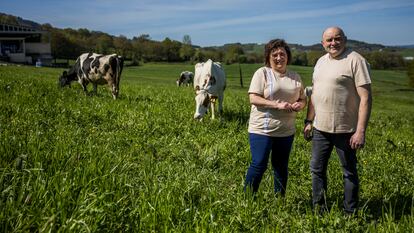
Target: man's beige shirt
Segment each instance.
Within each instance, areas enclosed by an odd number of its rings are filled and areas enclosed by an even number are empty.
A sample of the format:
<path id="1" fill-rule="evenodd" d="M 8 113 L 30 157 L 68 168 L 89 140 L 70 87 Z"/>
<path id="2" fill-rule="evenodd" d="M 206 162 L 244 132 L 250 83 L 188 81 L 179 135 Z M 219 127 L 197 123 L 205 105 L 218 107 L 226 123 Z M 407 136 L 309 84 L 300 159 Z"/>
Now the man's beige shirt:
<path id="1" fill-rule="evenodd" d="M 320 131 L 332 133 L 348 133 L 356 131 L 360 99 L 356 89 L 356 87 L 371 83 L 369 63 L 360 55 L 356 52 L 347 49 L 338 59 L 333 59 L 327 54 L 321 57 L 315 66 L 313 74 L 313 90 L 311 98 L 315 109 L 314 127 Z"/>
<path id="2" fill-rule="evenodd" d="M 289 70 L 283 75 L 273 71 L 271 68 L 263 67 L 257 70 L 253 76 L 248 92 L 257 94 L 269 100 L 280 100 L 292 103 L 305 98 L 303 87 L 300 76 L 295 72 Z M 281 137 L 290 136 L 295 133 L 295 124 L 296 112 L 288 112 L 281 110 L 271 109 L 252 105 L 249 122 L 248 132 L 263 135 L 275 137 Z"/>

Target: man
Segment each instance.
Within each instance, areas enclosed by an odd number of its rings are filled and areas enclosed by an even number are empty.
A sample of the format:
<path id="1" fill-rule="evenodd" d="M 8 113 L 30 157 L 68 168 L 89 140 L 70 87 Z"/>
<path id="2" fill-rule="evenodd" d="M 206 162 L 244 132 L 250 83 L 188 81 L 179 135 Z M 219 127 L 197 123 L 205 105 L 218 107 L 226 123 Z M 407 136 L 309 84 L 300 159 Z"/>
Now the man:
<path id="1" fill-rule="evenodd" d="M 307 116 L 305 120 L 304 135 L 307 139 L 312 138 L 312 155 L 310 166 L 312 177 L 312 198 L 313 206 L 323 212 L 327 210 L 325 198 L 327 187 L 327 167 L 329 158 L 334 146 L 339 157 L 342 169 L 344 182 L 344 201 L 343 206 L 345 213 L 356 213 L 358 203 L 359 181 L 357 171 L 357 162 L 356 151 L 365 145 L 365 133 L 370 115 L 372 102 L 371 93 L 371 82 L 369 64 L 360 54 L 346 48 L 347 39 L 342 29 L 338 27 L 329 27 L 323 33 L 321 42 L 327 53 L 318 60 L 314 68 L 312 93 L 308 107 Z"/>

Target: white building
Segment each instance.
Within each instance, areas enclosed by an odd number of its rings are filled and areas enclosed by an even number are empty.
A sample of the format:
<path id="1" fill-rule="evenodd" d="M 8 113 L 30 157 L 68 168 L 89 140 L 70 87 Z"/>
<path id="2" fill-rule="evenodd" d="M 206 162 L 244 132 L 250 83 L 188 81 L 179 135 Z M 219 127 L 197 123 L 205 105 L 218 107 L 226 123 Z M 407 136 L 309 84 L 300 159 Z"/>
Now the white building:
<path id="1" fill-rule="evenodd" d="M 16 63 L 35 64 L 36 62 L 45 65 L 51 65 L 52 63 L 51 49 L 49 36 L 47 32 L 24 26 L 19 26 L 4 24 L 0 24 L 0 59 Z"/>

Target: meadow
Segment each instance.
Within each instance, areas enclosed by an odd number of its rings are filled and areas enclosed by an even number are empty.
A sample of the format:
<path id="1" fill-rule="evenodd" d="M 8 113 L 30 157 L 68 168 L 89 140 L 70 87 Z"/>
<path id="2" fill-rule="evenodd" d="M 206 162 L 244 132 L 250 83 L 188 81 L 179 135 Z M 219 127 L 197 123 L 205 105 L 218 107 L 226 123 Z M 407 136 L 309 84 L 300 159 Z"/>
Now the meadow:
<path id="1" fill-rule="evenodd" d="M 202 122 L 192 120 L 195 108 L 193 87 L 176 87 L 175 81 L 182 70 L 195 70 L 191 64 L 161 64 L 157 63 L 125 68 L 121 79 L 120 98 L 113 101 L 108 88 L 100 86 L 96 95 L 84 95 L 79 85 L 73 82 L 72 88 L 58 89 L 57 80 L 63 69 L 16 66 L 0 66 L 0 232 L 394 232 L 414 232 L 414 89 L 407 87 L 408 79 L 404 71 L 372 71 L 373 87 L 373 109 L 367 133 L 367 144 L 358 154 L 358 165 L 361 184 L 360 209 L 356 217 L 347 217 L 342 213 L 343 183 L 338 158 L 333 151 L 328 170 L 328 200 L 330 212 L 322 216 L 313 213 L 311 206 L 311 178 L 309 167 L 311 145 L 303 139 L 302 132 L 305 111 L 298 114 L 295 139 L 289 165 L 289 179 L 286 198 L 278 198 L 273 195 L 271 168 L 266 171 L 256 199 L 243 193 L 244 176 L 251 159 L 248 141 L 247 126 L 250 109 L 247 92 L 252 74 L 261 64 L 242 65 L 244 87 L 240 86 L 238 65 L 224 65 L 228 82 L 224 99 L 224 113 L 221 119 L 211 120 L 208 114 Z M 290 66 L 299 73 L 307 86 L 311 83 L 312 67 Z"/>

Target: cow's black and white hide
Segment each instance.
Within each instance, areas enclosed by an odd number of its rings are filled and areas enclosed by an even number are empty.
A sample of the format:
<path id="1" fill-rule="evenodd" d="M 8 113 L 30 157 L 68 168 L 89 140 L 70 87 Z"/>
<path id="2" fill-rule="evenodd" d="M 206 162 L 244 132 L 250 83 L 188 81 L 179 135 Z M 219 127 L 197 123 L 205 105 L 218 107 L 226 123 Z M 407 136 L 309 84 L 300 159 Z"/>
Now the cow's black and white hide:
<path id="1" fill-rule="evenodd" d="M 180 73 L 180 77 L 176 81 L 177 86 L 185 85 L 187 86 L 191 86 L 189 85 L 193 84 L 193 80 L 194 74 L 192 72 L 188 71 L 184 71 Z"/>
<path id="2" fill-rule="evenodd" d="M 122 57 L 115 54 L 109 55 L 105 55 L 93 53 L 84 53 L 78 57 L 74 66 L 68 71 L 64 71 L 62 75 L 59 78 L 59 86 L 62 87 L 69 85 L 73 81 L 78 81 L 82 87 L 85 93 L 87 93 L 87 85 L 91 82 L 93 85 L 93 90 L 96 94 L 97 90 L 97 85 L 102 85 L 107 84 L 110 88 L 114 99 L 118 98 L 119 90 L 119 85 L 124 61 Z"/>

